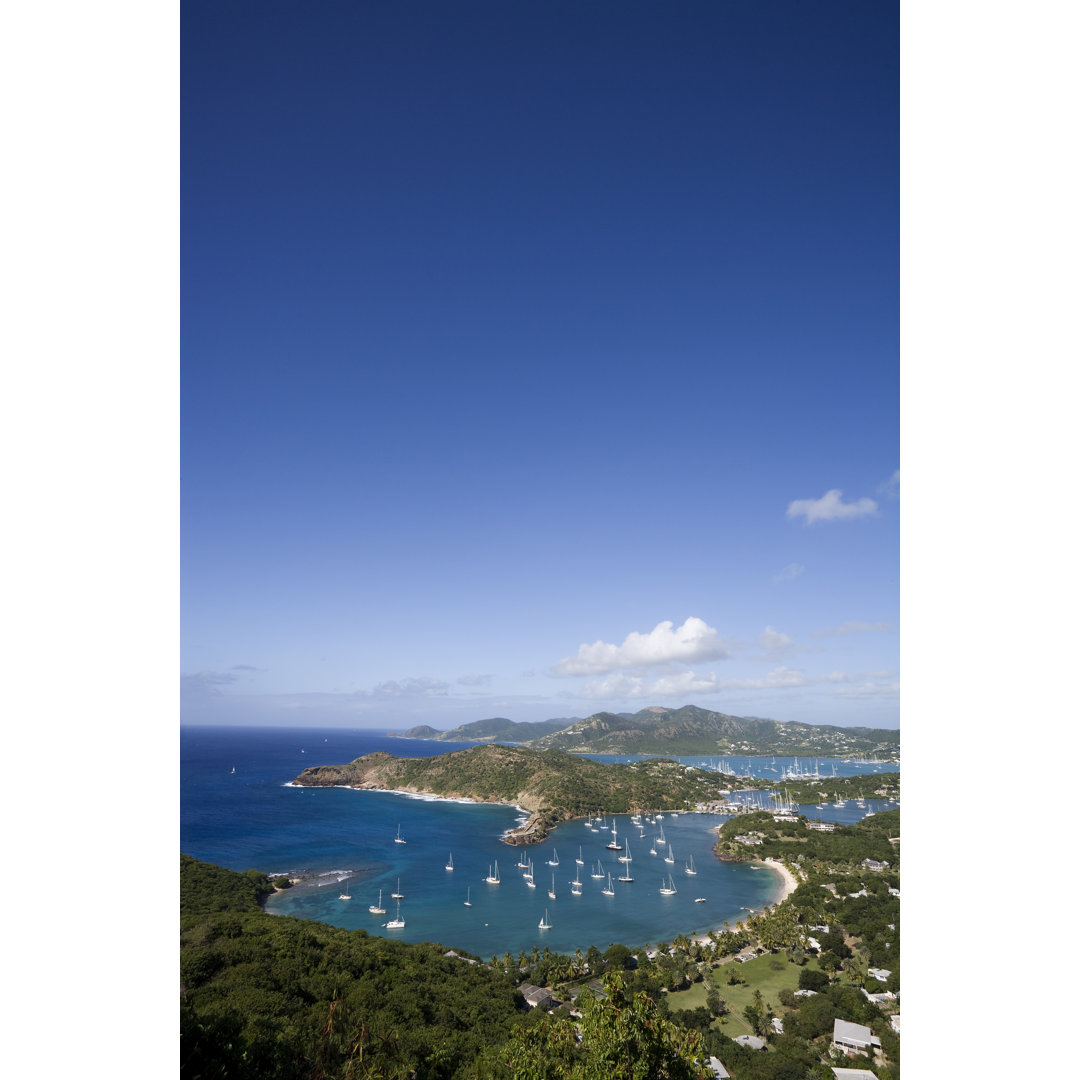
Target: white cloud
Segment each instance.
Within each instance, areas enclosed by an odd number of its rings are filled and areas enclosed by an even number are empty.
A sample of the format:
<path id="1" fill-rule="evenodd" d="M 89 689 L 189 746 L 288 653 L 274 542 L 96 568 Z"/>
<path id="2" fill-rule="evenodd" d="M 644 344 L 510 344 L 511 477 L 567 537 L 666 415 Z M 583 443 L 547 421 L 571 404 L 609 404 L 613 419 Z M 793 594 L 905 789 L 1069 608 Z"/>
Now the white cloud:
<path id="1" fill-rule="evenodd" d="M 369 696 L 388 698 L 445 696 L 449 689 L 449 684 L 430 677 L 404 679 L 400 682 L 391 680 L 376 685 L 370 695 L 359 693 L 354 696 L 361 698 Z"/>
<path id="2" fill-rule="evenodd" d="M 714 674 L 700 675 L 689 670 L 649 680 L 639 676 L 616 673 L 604 679 L 588 683 L 582 688 L 581 697 L 593 700 L 611 699 L 616 700 L 646 698 L 650 699 L 681 698 L 685 695 L 714 693 L 717 688 L 717 680 Z"/>
<path id="3" fill-rule="evenodd" d="M 492 674 L 481 674 L 477 675 L 463 675 L 457 679 L 458 685 L 473 687 L 480 686 L 487 686 L 491 685 L 492 679 Z"/>
<path id="4" fill-rule="evenodd" d="M 797 563 L 790 563 L 772 577 L 772 582 L 778 583 L 795 579 L 805 571 L 805 567 Z"/>
<path id="5" fill-rule="evenodd" d="M 594 700 L 647 699 L 651 700 L 676 699 L 684 701 L 690 695 L 703 695 L 742 690 L 772 690 L 804 687 L 820 680 L 809 678 L 804 671 L 781 666 L 774 669 L 761 678 L 718 679 L 715 674 L 701 674 L 689 671 L 666 675 L 654 680 L 649 680 L 641 676 L 615 674 L 603 679 L 588 683 L 582 688 L 581 697 Z"/>
<path id="6" fill-rule="evenodd" d="M 875 514 L 877 510 L 877 503 L 866 496 L 851 503 L 843 502 L 841 489 L 832 489 L 819 499 L 809 499 L 795 500 L 788 504 L 787 513 L 788 518 L 804 517 L 809 525 L 817 521 L 841 520 L 857 518 Z"/>
<path id="7" fill-rule="evenodd" d="M 794 643 L 791 637 L 774 629 L 770 624 L 758 638 L 758 642 L 763 648 L 776 651 L 790 648 Z"/>
<path id="8" fill-rule="evenodd" d="M 890 499 L 898 499 L 900 494 L 900 471 L 898 468 L 887 481 L 878 487 L 878 491 L 886 497 Z"/>
<path id="9" fill-rule="evenodd" d="M 726 658 L 728 649 L 716 630 L 699 618 L 690 617 L 677 629 L 671 621 L 663 621 L 647 634 L 631 632 L 619 646 L 601 641 L 580 646 L 576 655 L 563 658 L 550 669 L 552 675 L 597 675 L 625 669 L 642 669 L 664 663 L 705 661 Z"/>

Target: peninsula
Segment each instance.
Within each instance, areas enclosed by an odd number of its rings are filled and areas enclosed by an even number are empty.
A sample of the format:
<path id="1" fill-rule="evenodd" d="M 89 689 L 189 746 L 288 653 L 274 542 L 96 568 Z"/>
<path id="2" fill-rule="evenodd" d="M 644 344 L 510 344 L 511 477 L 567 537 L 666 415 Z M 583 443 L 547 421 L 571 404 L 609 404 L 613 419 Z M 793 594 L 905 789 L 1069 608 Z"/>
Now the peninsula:
<path id="1" fill-rule="evenodd" d="M 723 777 L 662 758 L 624 764 L 604 764 L 563 751 L 485 744 L 427 758 L 400 758 L 380 751 L 362 756 L 347 764 L 306 768 L 292 783 L 301 786 L 336 786 L 415 793 L 516 805 L 530 814 L 526 824 L 503 837 L 510 844 L 539 843 L 555 825 L 600 810 L 609 813 L 630 813 L 664 809 L 684 810 L 716 798 Z"/>

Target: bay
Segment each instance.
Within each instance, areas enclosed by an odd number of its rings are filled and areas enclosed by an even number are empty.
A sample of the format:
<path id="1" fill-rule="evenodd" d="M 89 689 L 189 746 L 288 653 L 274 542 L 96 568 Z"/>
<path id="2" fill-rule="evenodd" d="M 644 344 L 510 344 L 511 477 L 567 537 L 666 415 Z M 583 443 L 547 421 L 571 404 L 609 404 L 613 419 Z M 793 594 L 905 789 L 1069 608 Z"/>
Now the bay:
<path id="1" fill-rule="evenodd" d="M 712 852 L 716 827 L 728 819 L 724 815 L 679 813 L 639 827 L 623 814 L 591 829 L 584 820 L 564 823 L 541 844 L 513 848 L 500 840 L 522 818 L 521 810 L 508 806 L 440 800 L 383 792 L 292 787 L 290 783 L 306 766 L 343 763 L 378 749 L 399 756 L 433 756 L 474 744 L 398 739 L 377 732 L 303 728 L 219 728 L 181 727 L 181 851 L 200 859 L 233 869 L 303 877 L 303 883 L 268 899 L 267 910 L 412 942 L 433 941 L 486 957 L 546 948 L 565 954 L 618 942 L 637 946 L 720 928 L 773 901 L 780 891 L 779 875 L 762 865 L 721 863 Z M 783 758 L 707 758 L 697 755 L 677 759 L 707 769 L 735 770 L 737 776 L 717 779 L 736 788 L 738 775 L 777 776 L 792 768 L 832 776 L 897 768 L 873 763 Z M 801 808 L 811 817 L 848 823 L 888 805 L 869 799 L 865 807 Z M 623 865 L 607 847 L 614 822 L 620 843 L 628 842 L 632 862 Z M 522 857 L 533 861 L 535 889 L 528 886 L 517 863 Z M 383 926 L 399 911 L 392 892 L 401 892 L 402 930 Z M 670 875 L 678 892 L 661 896 L 661 880 Z M 370 913 L 381 892 L 384 915 Z M 614 755 L 590 755 L 606 761 L 637 759 Z M 486 883 L 498 863 L 500 885 Z M 581 896 L 572 895 L 570 882 L 581 880 Z M 603 895 L 610 871 L 614 896 Z M 618 882 L 628 864 L 633 882 Z M 538 928 L 545 911 L 551 929 Z M 692 856 L 696 876 L 684 872 Z M 667 843 L 655 844 L 661 826 Z"/>

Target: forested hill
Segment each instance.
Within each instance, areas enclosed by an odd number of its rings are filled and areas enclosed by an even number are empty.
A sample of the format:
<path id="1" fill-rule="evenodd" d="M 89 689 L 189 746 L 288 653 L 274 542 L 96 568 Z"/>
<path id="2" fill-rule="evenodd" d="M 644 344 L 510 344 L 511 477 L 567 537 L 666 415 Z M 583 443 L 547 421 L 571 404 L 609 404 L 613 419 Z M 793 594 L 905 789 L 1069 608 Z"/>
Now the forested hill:
<path id="1" fill-rule="evenodd" d="M 381 752 L 365 755 L 346 765 L 320 766 L 307 769 L 293 782 L 306 786 L 338 786 L 398 790 L 519 805 L 532 815 L 528 826 L 506 838 L 511 842 L 526 843 L 541 840 L 552 825 L 599 810 L 615 813 L 662 809 L 681 809 L 717 796 L 719 777 L 658 758 L 624 765 L 605 764 L 560 751 L 546 751 L 489 744 L 427 758 L 400 758 Z"/>
<path id="2" fill-rule="evenodd" d="M 484 1049 L 504 1042 L 525 1005 L 506 975 L 459 957 L 437 944 L 412 945 L 294 918 L 271 916 L 259 909 L 257 898 L 273 889 L 266 877 L 256 871 L 240 874 L 181 856 L 180 876 L 181 910 L 181 1077 L 192 1080 L 227 1077 L 231 1080 L 326 1080 L 333 1077 L 407 1077 L 414 1068 L 420 1076 L 445 1078 L 475 1075 L 473 1063 Z"/>
<path id="3" fill-rule="evenodd" d="M 427 725 L 411 728 L 404 732 L 387 732 L 392 736 L 453 742 L 482 742 L 495 741 L 513 743 L 521 743 L 559 732 L 578 722 L 580 718 L 564 718 L 535 722 L 515 722 L 503 717 L 494 717 L 459 726 L 442 733 Z"/>
<path id="4" fill-rule="evenodd" d="M 538 748 L 597 753 L 631 753 L 737 755 L 775 754 L 801 756 L 875 756 L 895 760 L 899 751 L 899 730 L 818 725 L 734 716 L 689 705 L 674 710 L 655 706 L 630 715 L 601 712 L 574 723 L 562 731 L 537 738 L 528 745 Z"/>

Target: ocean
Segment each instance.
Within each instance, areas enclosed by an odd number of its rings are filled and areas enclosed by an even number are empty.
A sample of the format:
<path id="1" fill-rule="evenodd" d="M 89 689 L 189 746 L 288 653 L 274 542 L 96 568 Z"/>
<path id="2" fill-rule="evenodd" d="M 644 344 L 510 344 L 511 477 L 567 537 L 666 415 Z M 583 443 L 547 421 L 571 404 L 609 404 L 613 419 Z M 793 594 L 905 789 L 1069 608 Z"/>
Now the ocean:
<path id="1" fill-rule="evenodd" d="M 559 826 L 541 845 L 510 847 L 499 838 L 523 818 L 515 807 L 440 800 L 382 792 L 291 787 L 290 782 L 307 766 L 344 763 L 377 749 L 399 756 L 432 756 L 475 744 L 405 740 L 373 732 L 336 729 L 181 727 L 181 852 L 238 871 L 254 868 L 272 875 L 302 876 L 305 882 L 268 899 L 265 910 L 414 942 L 433 941 L 485 957 L 546 948 L 561 954 L 619 943 L 635 946 L 718 929 L 773 901 L 780 889 L 779 875 L 767 868 L 720 862 L 712 852 L 716 827 L 728 819 L 718 814 L 679 814 L 639 827 L 622 814 L 590 829 L 582 819 Z M 690 757 L 678 760 L 705 767 L 779 779 L 790 767 L 827 776 L 893 769 L 897 766 L 823 759 Z M 888 805 L 868 799 L 865 807 L 802 807 L 809 817 L 849 824 Z M 632 860 L 624 865 L 607 847 L 613 823 Z M 528 887 L 517 864 L 520 857 L 533 860 L 535 888 Z M 662 896 L 658 890 L 669 875 L 678 891 Z M 404 929 L 384 927 L 400 913 Z M 581 881 L 581 896 L 571 895 L 574 878 Z M 625 865 L 634 881 L 620 884 Z M 632 760 L 612 755 L 594 755 L 600 760 Z M 487 884 L 497 865 L 500 884 Z M 610 871 L 614 896 L 604 895 Z M 380 903 L 386 914 L 373 914 L 367 909 Z M 696 876 L 684 872 L 692 857 Z M 661 826 L 667 844 L 656 844 Z"/>

